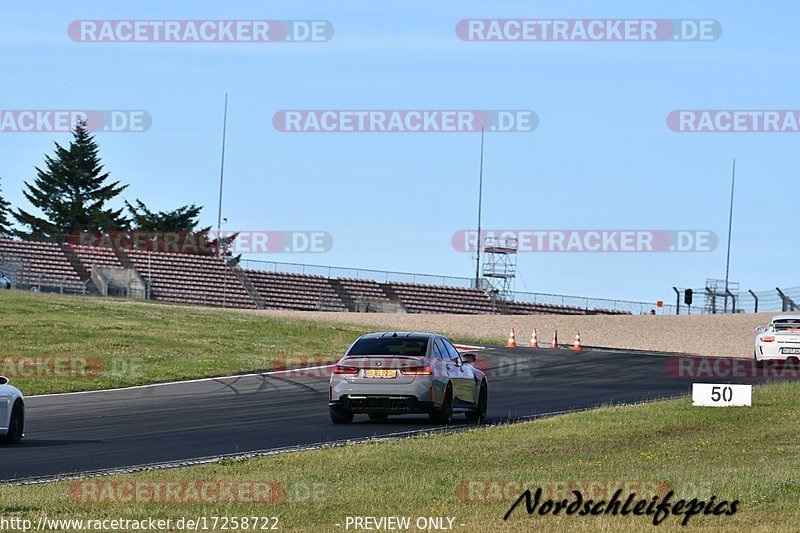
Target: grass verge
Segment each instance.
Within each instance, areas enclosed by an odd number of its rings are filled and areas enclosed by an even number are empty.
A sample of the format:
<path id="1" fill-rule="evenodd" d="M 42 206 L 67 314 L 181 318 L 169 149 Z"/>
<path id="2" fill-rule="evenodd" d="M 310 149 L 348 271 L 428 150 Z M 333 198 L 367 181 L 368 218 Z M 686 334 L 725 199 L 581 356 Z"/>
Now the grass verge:
<path id="1" fill-rule="evenodd" d="M 652 516 L 529 516 L 521 506 L 505 522 L 502 517 L 522 490 L 516 484 L 504 493 L 502 483 L 474 485 L 485 489 L 466 490 L 468 482 L 519 482 L 532 488 L 560 483 L 595 481 L 597 485 L 629 482 L 633 488 L 655 483 L 674 488 L 676 497 L 741 501 L 734 516 L 693 516 L 687 528 L 680 527 L 681 517 L 669 516 L 658 530 L 741 531 L 795 531 L 800 518 L 800 383 L 762 385 L 755 389 L 753 408 L 694 408 L 688 398 L 642 405 L 606 408 L 513 425 L 478 429 L 454 435 L 419 437 L 405 440 L 334 448 L 179 469 L 95 478 L 89 483 L 135 483 L 197 482 L 212 480 L 277 482 L 281 501 L 264 504 L 230 503 L 194 503 L 188 492 L 180 492 L 179 502 L 152 504 L 144 500 L 122 501 L 126 493 L 106 490 L 104 502 L 76 503 L 85 487 L 69 480 L 40 486 L 0 488 L 0 516 L 35 519 L 43 514 L 56 519 L 157 518 L 244 516 L 276 516 L 281 530 L 345 531 L 346 516 L 411 516 L 413 522 L 419 517 L 454 517 L 453 531 L 640 531 L 652 528 Z"/>
<path id="2" fill-rule="evenodd" d="M 121 387 L 168 381 L 226 375 L 241 372 L 267 370 L 288 357 L 336 360 L 357 336 L 369 330 L 355 326 L 269 317 L 262 314 L 218 309 L 14 291 L 0 291 L 0 375 L 8 375 L 27 395 Z"/>

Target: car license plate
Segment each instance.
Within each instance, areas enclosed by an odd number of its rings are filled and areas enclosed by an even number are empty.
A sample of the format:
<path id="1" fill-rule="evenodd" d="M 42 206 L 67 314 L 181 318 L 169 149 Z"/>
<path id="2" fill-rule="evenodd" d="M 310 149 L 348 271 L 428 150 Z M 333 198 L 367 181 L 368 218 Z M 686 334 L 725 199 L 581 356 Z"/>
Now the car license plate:
<path id="1" fill-rule="evenodd" d="M 367 369 L 365 372 L 365 377 L 370 378 L 377 378 L 392 379 L 396 377 L 396 369 L 386 370 Z"/>
<path id="2" fill-rule="evenodd" d="M 800 354 L 800 348 L 781 348 L 781 353 L 784 354 Z"/>

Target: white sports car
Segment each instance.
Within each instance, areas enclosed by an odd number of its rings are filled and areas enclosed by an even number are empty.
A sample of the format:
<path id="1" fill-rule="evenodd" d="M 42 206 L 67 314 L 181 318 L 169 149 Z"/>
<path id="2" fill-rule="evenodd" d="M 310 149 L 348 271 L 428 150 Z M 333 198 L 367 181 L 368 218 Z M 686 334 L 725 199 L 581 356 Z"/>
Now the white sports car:
<path id="1" fill-rule="evenodd" d="M 800 360 L 800 315 L 776 315 L 768 327 L 759 326 L 756 330 L 754 353 L 756 361 L 769 360 L 785 360 L 789 359 Z"/>
<path id="2" fill-rule="evenodd" d="M 11 443 L 17 443 L 24 437 L 24 401 L 23 396 L 20 390 L 10 385 L 9 381 L 6 377 L 0 376 L 0 441 Z"/>

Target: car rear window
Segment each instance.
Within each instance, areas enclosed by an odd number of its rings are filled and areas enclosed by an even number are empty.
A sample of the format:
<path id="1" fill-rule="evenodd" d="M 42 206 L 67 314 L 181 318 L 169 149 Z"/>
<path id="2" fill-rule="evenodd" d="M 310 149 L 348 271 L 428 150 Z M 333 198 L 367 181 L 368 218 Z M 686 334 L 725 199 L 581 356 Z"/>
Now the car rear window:
<path id="1" fill-rule="evenodd" d="M 784 319 L 785 320 L 775 320 L 773 324 L 776 331 L 786 331 L 790 329 L 800 329 L 800 321 Z"/>
<path id="2" fill-rule="evenodd" d="M 424 338 L 416 337 L 412 338 L 402 337 L 383 337 L 379 338 L 367 338 L 358 340 L 352 347 L 347 355 L 396 355 L 419 356 L 421 357 L 426 355 L 428 343 L 428 337 Z"/>

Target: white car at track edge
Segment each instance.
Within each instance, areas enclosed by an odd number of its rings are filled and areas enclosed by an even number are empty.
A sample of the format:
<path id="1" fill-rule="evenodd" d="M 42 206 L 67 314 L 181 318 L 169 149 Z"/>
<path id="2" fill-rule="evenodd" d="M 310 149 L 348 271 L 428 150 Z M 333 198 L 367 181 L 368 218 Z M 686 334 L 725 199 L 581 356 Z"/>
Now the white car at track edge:
<path id="1" fill-rule="evenodd" d="M 9 384 L 9 379 L 0 375 L 0 441 L 10 443 L 18 443 L 24 436 L 24 399 L 20 390 Z"/>
<path id="2" fill-rule="evenodd" d="M 768 327 L 760 326 L 756 328 L 754 354 L 756 361 L 771 360 L 780 360 L 784 361 L 790 359 L 800 362 L 800 315 L 779 315 L 774 317 Z"/>

